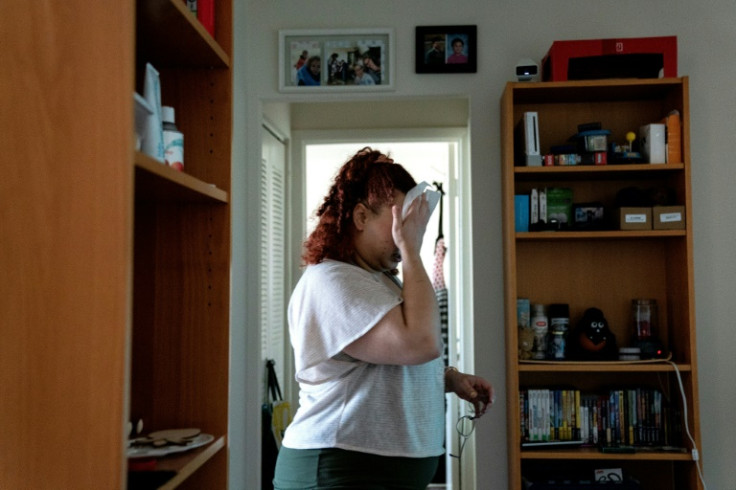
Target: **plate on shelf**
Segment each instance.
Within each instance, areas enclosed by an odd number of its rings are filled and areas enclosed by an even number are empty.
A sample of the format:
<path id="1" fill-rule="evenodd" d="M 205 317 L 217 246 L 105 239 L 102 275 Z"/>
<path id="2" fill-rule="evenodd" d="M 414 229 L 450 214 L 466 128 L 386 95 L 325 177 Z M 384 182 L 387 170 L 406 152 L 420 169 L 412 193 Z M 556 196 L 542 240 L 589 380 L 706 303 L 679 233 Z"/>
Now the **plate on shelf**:
<path id="1" fill-rule="evenodd" d="M 127 458 L 133 458 L 159 457 L 182 452 L 185 452 L 208 444 L 214 440 L 214 436 L 209 434 L 200 434 L 195 437 L 186 445 L 169 445 L 161 447 L 147 446 L 136 446 L 128 447 L 127 452 Z"/>

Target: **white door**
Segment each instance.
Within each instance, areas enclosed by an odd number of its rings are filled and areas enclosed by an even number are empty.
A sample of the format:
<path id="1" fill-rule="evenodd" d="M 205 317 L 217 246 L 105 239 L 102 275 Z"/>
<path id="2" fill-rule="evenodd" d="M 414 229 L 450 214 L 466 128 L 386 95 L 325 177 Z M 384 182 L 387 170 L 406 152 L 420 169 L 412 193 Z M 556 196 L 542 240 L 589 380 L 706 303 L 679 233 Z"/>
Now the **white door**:
<path id="1" fill-rule="evenodd" d="M 284 141 L 265 125 L 262 129 L 261 196 L 260 246 L 261 350 L 262 361 L 272 358 L 275 362 L 275 368 L 283 393 L 285 386 L 286 362 L 285 350 L 286 344 L 286 311 L 286 224 L 286 147 Z"/>

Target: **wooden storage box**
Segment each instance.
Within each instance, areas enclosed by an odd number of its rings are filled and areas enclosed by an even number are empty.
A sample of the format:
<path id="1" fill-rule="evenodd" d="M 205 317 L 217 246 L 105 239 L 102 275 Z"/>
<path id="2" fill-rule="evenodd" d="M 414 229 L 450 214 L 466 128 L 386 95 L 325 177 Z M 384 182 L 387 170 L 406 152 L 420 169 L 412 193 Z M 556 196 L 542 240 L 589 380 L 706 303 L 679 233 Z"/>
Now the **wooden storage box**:
<path id="1" fill-rule="evenodd" d="M 648 230 L 652 229 L 652 208 L 646 207 L 620 207 L 618 215 L 619 229 L 624 230 Z"/>
<path id="2" fill-rule="evenodd" d="M 676 205 L 674 206 L 656 206 L 652 208 L 652 225 L 653 229 L 658 230 L 685 229 L 685 207 L 681 205 Z"/>

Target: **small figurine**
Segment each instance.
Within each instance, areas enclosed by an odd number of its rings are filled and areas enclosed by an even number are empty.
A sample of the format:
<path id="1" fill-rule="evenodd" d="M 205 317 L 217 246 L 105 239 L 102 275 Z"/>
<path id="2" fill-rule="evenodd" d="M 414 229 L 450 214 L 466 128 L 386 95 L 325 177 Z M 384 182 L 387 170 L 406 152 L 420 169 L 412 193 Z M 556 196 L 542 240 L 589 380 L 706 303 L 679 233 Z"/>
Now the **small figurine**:
<path id="1" fill-rule="evenodd" d="M 633 142 L 634 142 L 636 138 L 636 134 L 634 132 L 630 131 L 626 133 L 626 139 L 628 142 L 628 151 L 631 152 L 633 151 Z"/>
<path id="2" fill-rule="evenodd" d="M 617 345 L 615 336 L 608 326 L 608 323 L 600 309 L 596 308 L 589 308 L 585 312 L 571 336 L 569 342 L 569 348 L 571 352 L 571 358 L 581 360 L 613 360 L 617 359 L 618 353 Z"/>

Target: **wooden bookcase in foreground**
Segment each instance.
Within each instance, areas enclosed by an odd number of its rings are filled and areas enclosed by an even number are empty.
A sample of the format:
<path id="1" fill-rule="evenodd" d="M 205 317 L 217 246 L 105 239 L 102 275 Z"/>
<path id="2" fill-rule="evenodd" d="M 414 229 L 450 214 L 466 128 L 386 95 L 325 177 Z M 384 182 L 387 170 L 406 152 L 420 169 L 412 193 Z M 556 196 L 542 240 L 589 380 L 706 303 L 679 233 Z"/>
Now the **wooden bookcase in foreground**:
<path id="1" fill-rule="evenodd" d="M 692 253 L 688 78 L 670 79 L 578 81 L 507 84 L 501 103 L 506 332 L 509 488 L 520 489 L 523 481 L 547 474 L 570 474 L 602 468 L 622 468 L 625 475 L 639 480 L 645 489 L 701 489 L 697 464 L 690 453 L 694 446 L 685 432 L 685 423 L 699 451 L 700 443 Z M 641 448 L 632 454 L 605 454 L 595 447 L 522 449 L 520 393 L 529 389 L 565 387 L 587 392 L 633 386 L 659 388 L 679 413 L 687 413 L 682 432 L 683 452 Z M 533 304 L 569 303 L 571 330 L 587 308 L 601 308 L 621 347 L 630 344 L 631 331 L 630 308 L 632 298 L 655 298 L 659 308 L 659 336 L 681 375 L 687 407 L 683 407 L 675 366 L 666 362 L 642 363 L 566 361 L 552 362 L 531 362 L 518 359 L 517 298 L 529 298 Z M 678 204 L 685 206 L 685 229 L 626 231 L 619 230 L 515 232 L 514 195 L 527 193 L 533 188 L 566 187 L 573 189 L 574 202 L 602 202 L 607 213 L 613 212 L 617 191 L 629 187 L 666 187 L 674 190 Z M 660 120 L 673 109 L 681 113 L 682 135 L 682 161 L 663 164 L 613 164 L 597 166 L 526 167 L 514 157 L 514 128 L 525 112 L 538 112 L 540 146 L 543 153 L 576 133 L 578 124 L 598 121 L 611 132 L 611 141 L 624 141 L 627 132 Z"/>
<path id="2" fill-rule="evenodd" d="M 130 415 L 133 420 L 144 419 L 144 433 L 155 430 L 194 427 L 214 436 L 214 441 L 203 448 L 162 458 L 157 463 L 157 469 L 175 471 L 176 475 L 161 488 L 227 488 L 230 259 L 230 212 L 229 203 L 231 162 L 232 74 L 229 61 L 232 50 L 232 6 L 230 0 L 218 0 L 215 5 L 216 32 L 213 38 L 180 0 L 138 0 L 136 4 L 136 90 L 142 94 L 145 63 L 151 63 L 160 74 L 162 105 L 174 106 L 177 126 L 184 135 L 184 170 L 180 172 L 164 165 L 140 152 L 136 152 L 132 164 L 134 169 L 133 300 L 130 399 Z"/>
<path id="3" fill-rule="evenodd" d="M 232 105 L 232 0 L 215 0 L 215 37 L 208 33 L 180 0 L 127 0 L 106 3 L 71 0 L 63 2 L 17 2 L 0 19 L 0 37 L 6 69 L 0 86 L 3 174 L 0 185 L 2 241 L 0 260 L 3 320 L 0 353 L 2 442 L 0 488 L 124 489 L 127 475 L 127 419 L 143 418 L 145 432 L 161 429 L 196 427 L 215 438 L 210 444 L 175 457 L 158 459 L 158 469 L 175 472 L 164 488 L 226 489 L 227 485 L 230 251 L 230 185 Z M 163 103 L 176 108 L 177 124 L 185 136 L 185 172 L 178 172 L 134 150 L 134 91 L 142 92 L 142 69 L 148 61 L 160 71 Z"/>

